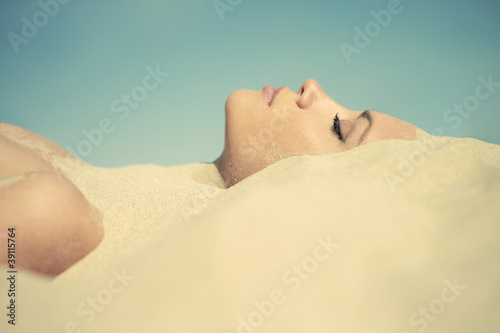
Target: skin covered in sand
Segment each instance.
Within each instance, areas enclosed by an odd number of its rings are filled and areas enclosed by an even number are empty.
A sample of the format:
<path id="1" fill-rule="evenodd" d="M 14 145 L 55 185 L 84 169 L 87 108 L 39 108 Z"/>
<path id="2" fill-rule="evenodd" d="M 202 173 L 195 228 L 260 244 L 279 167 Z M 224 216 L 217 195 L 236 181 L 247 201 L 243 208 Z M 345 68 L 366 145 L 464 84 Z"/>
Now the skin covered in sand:
<path id="1" fill-rule="evenodd" d="M 16 126 L 0 123 L 0 212 L 0 245 L 7 245 L 7 228 L 15 227 L 14 240 L 17 245 L 15 250 L 15 267 L 27 270 L 48 276 L 56 276 L 84 257 L 100 243 L 103 237 L 103 231 L 100 214 L 87 200 L 75 185 L 65 177 L 61 171 L 50 163 L 50 159 L 57 156 L 74 162 L 67 152 L 46 138 Z M 7 256 L 0 256 L 0 264 L 7 264 Z"/>
<path id="2" fill-rule="evenodd" d="M 80 165 L 91 167 L 46 138 L 15 126 L 0 123 L 0 210 L 4 213 L 0 216 L 1 244 L 7 239 L 4 230 L 14 224 L 18 227 L 19 237 L 26 238 L 25 246 L 19 248 L 19 267 L 49 276 L 55 276 L 66 270 L 94 250 L 103 240 L 104 231 L 101 213 L 86 199 L 82 186 L 62 170 Z M 224 183 L 222 187 L 230 187 L 249 176 L 286 157 L 300 155 L 317 155 L 341 152 L 369 143 L 389 139 L 413 140 L 419 130 L 415 126 L 385 114 L 373 111 L 367 112 L 349 110 L 328 97 L 315 80 L 306 80 L 296 94 L 285 87 L 279 90 L 271 105 L 263 91 L 238 90 L 231 94 L 226 101 L 226 135 L 223 153 L 212 165 L 218 172 Z M 1 258 L 0 264 L 5 264 L 5 258 Z M 339 119 L 334 126 L 334 116 Z M 332 131 L 335 125 L 338 132 Z"/>

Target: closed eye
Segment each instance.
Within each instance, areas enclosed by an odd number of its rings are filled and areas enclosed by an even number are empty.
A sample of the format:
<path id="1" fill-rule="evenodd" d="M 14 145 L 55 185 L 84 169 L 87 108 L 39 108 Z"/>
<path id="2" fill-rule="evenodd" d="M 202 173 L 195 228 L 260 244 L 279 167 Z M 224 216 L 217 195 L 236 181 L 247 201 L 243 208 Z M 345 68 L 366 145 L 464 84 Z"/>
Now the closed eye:
<path id="1" fill-rule="evenodd" d="M 345 142 L 340 128 L 340 121 L 337 113 L 334 118 L 333 124 L 331 128 L 332 132 L 337 135 L 338 139 L 343 142 Z"/>
<path id="2" fill-rule="evenodd" d="M 358 141 L 358 145 L 360 145 L 370 130 L 373 122 L 370 110 L 366 110 L 361 113 L 361 115 L 355 120 L 359 120 L 363 118 L 367 120 L 368 121 L 368 125 L 367 127 L 361 135 Z M 339 140 L 345 143 L 346 139 L 342 133 L 340 120 L 337 113 L 334 118 L 333 120 L 333 124 L 331 127 L 331 131 L 337 136 Z"/>

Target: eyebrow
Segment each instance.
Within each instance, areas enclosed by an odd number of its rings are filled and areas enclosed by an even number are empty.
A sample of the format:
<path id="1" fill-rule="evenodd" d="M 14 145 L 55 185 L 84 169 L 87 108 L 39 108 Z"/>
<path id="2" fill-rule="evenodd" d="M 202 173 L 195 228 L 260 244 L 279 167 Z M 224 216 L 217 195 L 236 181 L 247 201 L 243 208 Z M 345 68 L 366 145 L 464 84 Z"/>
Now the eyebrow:
<path id="1" fill-rule="evenodd" d="M 364 118 L 368 120 L 369 124 L 361 136 L 358 142 L 358 145 L 360 145 L 367 135 L 372 127 L 373 122 L 370 111 L 368 110 L 366 110 L 362 112 L 362 113 L 358 118 L 358 120 L 362 118 Z"/>

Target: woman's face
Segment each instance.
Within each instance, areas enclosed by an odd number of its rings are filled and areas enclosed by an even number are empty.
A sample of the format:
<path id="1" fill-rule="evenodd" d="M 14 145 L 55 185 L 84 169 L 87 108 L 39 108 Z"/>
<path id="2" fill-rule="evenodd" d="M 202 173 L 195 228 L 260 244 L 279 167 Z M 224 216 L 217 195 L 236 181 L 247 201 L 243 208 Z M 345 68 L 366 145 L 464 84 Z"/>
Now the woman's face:
<path id="1" fill-rule="evenodd" d="M 372 111 L 353 111 L 342 106 L 329 97 L 314 79 L 304 81 L 298 92 L 294 92 L 283 86 L 277 90 L 271 87 L 264 87 L 260 92 L 244 89 L 235 91 L 228 97 L 225 107 L 226 118 L 225 143 L 222 155 L 214 162 L 228 187 L 257 172 L 277 161 L 287 157 L 299 155 L 316 155 L 343 152 L 361 145 L 387 139 L 414 140 L 416 131 L 415 126 L 388 115 Z M 333 121 L 337 114 L 338 121 Z"/>

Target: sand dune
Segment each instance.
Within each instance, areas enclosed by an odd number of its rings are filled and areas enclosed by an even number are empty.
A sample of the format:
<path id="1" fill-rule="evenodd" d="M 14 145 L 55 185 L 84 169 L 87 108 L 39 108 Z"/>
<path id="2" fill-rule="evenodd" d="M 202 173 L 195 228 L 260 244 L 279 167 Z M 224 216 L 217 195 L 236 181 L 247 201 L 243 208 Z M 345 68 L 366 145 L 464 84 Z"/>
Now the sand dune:
<path id="1" fill-rule="evenodd" d="M 24 272 L 20 272 L 18 332 L 243 332 L 343 332 L 347 333 L 370 332 L 500 332 L 500 284 L 500 147 L 473 139 L 440 138 L 423 135 L 416 141 L 386 140 L 362 146 L 340 154 L 292 157 L 278 162 L 226 190 L 214 165 L 198 163 L 171 167 L 144 165 L 107 169 L 84 166 L 66 167 L 66 174 L 104 215 L 105 238 L 96 250 L 52 281 Z"/>

